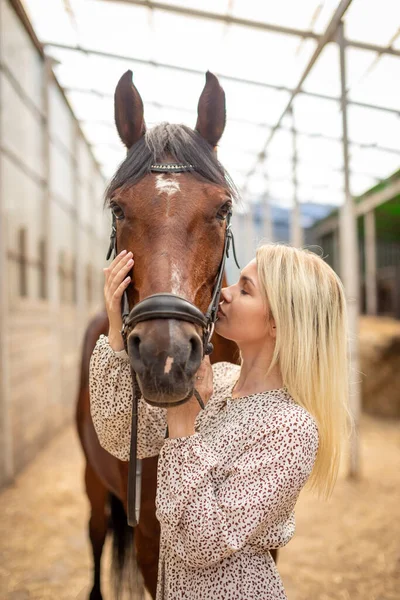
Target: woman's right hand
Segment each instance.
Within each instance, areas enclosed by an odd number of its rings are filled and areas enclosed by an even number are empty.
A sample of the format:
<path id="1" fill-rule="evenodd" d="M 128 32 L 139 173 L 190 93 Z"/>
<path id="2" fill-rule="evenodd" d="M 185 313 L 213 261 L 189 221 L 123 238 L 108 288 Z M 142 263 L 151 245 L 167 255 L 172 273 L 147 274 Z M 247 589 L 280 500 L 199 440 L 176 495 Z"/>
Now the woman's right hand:
<path id="1" fill-rule="evenodd" d="M 128 272 L 132 269 L 134 262 L 132 252 L 127 253 L 124 249 L 120 254 L 116 256 L 109 266 L 103 269 L 105 276 L 104 294 L 106 309 L 109 321 L 109 332 L 108 336 L 110 345 L 115 351 L 121 351 L 124 347 L 123 340 L 120 332 L 122 328 L 121 303 L 121 299 L 124 291 L 132 279 L 128 276 Z"/>

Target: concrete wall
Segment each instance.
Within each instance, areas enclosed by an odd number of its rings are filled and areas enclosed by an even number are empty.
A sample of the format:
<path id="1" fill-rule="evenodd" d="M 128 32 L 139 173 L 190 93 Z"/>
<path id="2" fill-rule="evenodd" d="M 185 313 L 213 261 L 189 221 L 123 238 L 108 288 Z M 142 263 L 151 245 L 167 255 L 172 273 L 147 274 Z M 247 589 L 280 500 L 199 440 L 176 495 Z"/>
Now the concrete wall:
<path id="1" fill-rule="evenodd" d="M 89 318 L 102 304 L 103 268 L 110 226 L 109 216 L 102 211 L 102 196 L 105 182 L 64 96 L 17 1 L 0 0 L 0 364 L 0 485 L 9 481 L 55 433 L 72 419 L 77 391 L 78 369 L 83 332 Z M 93 284 L 88 290 L 88 272 Z"/>

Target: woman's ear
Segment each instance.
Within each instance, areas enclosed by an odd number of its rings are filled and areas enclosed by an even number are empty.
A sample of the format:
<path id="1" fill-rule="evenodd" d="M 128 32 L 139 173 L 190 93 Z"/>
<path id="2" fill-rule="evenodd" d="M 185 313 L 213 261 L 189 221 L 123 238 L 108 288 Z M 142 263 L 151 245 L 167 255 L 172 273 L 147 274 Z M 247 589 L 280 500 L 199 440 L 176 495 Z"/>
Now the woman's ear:
<path id="1" fill-rule="evenodd" d="M 271 337 L 276 338 L 276 327 L 275 322 L 273 318 L 271 318 L 270 323 L 270 329 Z"/>

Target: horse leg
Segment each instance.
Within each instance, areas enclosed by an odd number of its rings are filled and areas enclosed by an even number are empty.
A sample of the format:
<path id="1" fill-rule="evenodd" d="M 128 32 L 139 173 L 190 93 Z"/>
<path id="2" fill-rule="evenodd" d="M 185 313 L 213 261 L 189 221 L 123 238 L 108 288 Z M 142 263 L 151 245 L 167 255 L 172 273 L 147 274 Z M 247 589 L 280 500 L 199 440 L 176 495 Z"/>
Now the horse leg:
<path id="1" fill-rule="evenodd" d="M 155 505 L 157 474 L 158 456 L 147 458 L 142 460 L 142 488 L 139 525 L 136 527 L 135 538 L 138 564 L 143 576 L 145 587 L 154 600 L 156 596 L 160 535 L 160 526 L 155 514 L 156 510 Z"/>
<path id="2" fill-rule="evenodd" d="M 109 518 L 106 511 L 108 499 L 108 491 L 99 479 L 89 464 L 87 462 L 85 472 L 85 478 L 86 492 L 89 499 L 91 511 L 89 523 L 89 536 L 92 548 L 94 570 L 93 571 L 93 586 L 88 600 L 102 600 L 100 576 L 101 574 L 101 558 L 104 544 L 108 528 L 108 522 Z"/>

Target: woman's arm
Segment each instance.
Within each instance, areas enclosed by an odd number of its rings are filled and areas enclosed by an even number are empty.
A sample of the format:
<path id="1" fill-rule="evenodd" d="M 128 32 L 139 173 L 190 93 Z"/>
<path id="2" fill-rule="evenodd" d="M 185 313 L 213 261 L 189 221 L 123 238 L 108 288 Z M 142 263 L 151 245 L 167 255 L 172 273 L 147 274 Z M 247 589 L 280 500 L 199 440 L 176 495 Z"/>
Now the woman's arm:
<path id="1" fill-rule="evenodd" d="M 301 489 L 310 475 L 315 459 L 318 446 L 318 430 L 311 416 L 299 410 L 295 420 L 284 417 L 273 428 L 264 432 L 256 443 L 246 449 L 231 467 L 229 476 L 222 485 L 215 482 L 214 469 L 218 462 L 218 457 L 197 432 L 191 437 L 166 441 L 161 451 L 158 465 L 157 516 L 177 555 L 190 567 L 199 568 L 215 564 L 242 548 L 262 529 L 288 518 L 294 506 Z"/>
<path id="2" fill-rule="evenodd" d="M 127 356 L 118 356 L 111 347 L 107 336 L 101 335 L 96 344 L 90 361 L 89 380 L 90 404 L 92 418 L 95 429 L 102 447 L 121 460 L 128 461 L 130 452 L 132 401 L 132 383 L 129 360 Z M 154 456 L 158 454 L 165 438 L 167 422 L 165 409 L 150 406 L 141 397 L 139 401 L 138 420 L 138 458 Z"/>
<path id="3" fill-rule="evenodd" d="M 109 324 L 109 336 L 100 335 L 90 359 L 89 378 L 90 406 L 93 423 L 102 447 L 121 460 L 128 461 L 130 454 L 131 420 L 133 399 L 132 394 L 132 381 L 129 360 L 126 352 L 122 351 L 124 347 L 122 336 L 121 298 L 131 279 L 128 275 L 134 264 L 132 253 L 123 250 L 112 262 L 109 266 L 103 269 L 105 277 L 104 293 L 105 303 Z M 166 416 L 165 409 L 150 406 L 141 398 L 138 405 L 138 458 L 144 458 L 158 454 L 166 432 Z"/>

